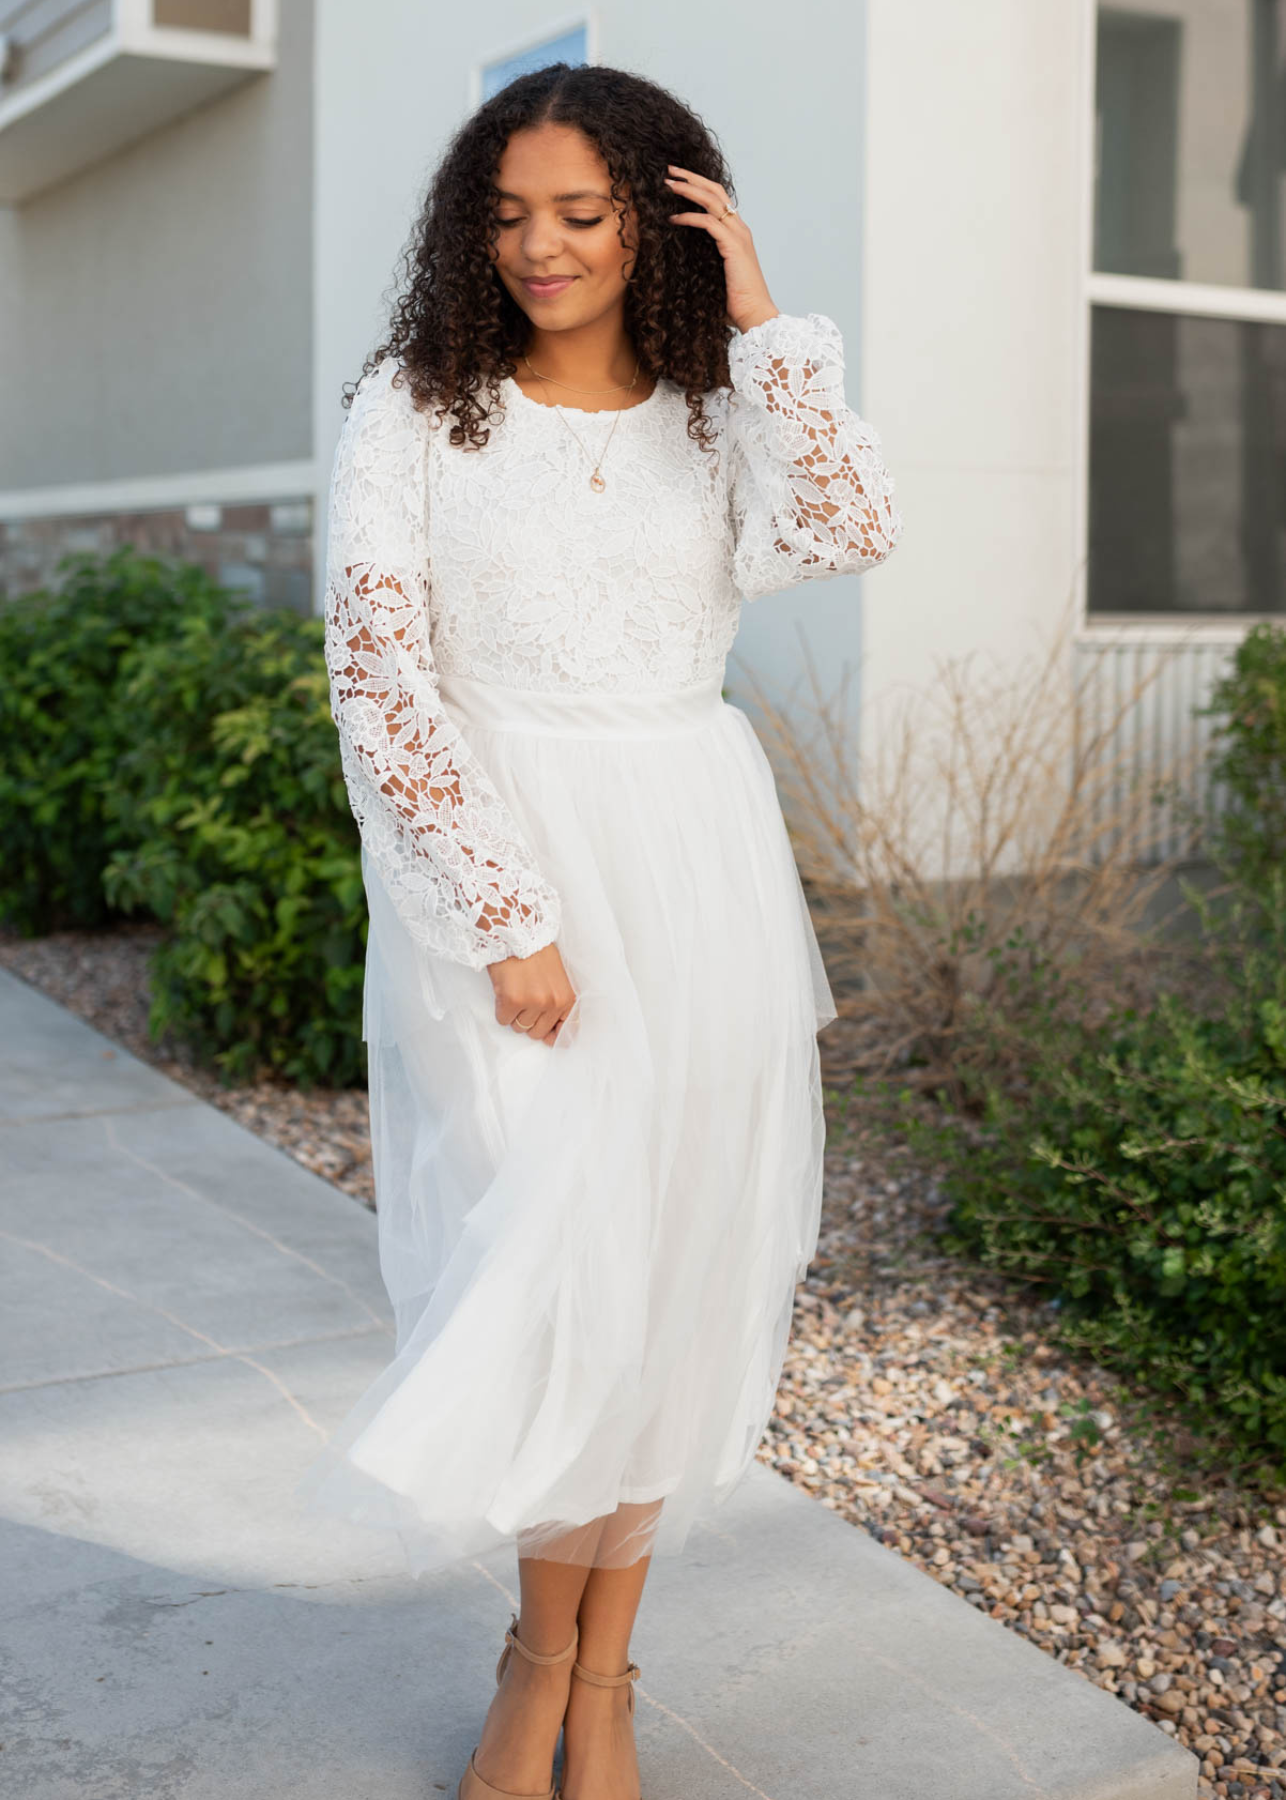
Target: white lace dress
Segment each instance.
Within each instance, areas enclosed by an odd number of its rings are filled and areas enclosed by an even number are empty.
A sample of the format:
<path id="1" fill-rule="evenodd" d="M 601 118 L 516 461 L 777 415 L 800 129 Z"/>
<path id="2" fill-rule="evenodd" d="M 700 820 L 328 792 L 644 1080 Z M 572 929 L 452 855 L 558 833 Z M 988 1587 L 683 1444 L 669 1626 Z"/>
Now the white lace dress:
<path id="1" fill-rule="evenodd" d="M 869 570 L 891 553 L 902 527 L 876 433 L 845 404 L 841 336 L 828 317 L 779 315 L 732 340 L 731 389 L 707 397 L 718 453 L 691 439 L 683 391 L 663 379 L 644 402 L 616 415 L 543 406 L 509 380 L 485 449 L 455 448 L 385 360 L 359 384 L 334 460 L 325 609 L 328 666 L 347 789 L 360 828 L 369 917 L 364 1016 L 382 1271 L 397 1315 L 397 1352 L 300 1483 L 306 1501 L 397 1532 L 417 1573 L 515 1540 L 520 1552 L 608 1566 L 681 1549 L 692 1527 L 730 1493 L 752 1459 L 774 1403 L 797 1283 L 817 1243 L 824 1135 L 816 1030 L 836 1016 L 766 756 L 748 718 L 720 693 L 742 602 L 808 579 Z M 497 1024 L 487 963 L 557 942 L 578 1001 L 552 1046 Z M 588 475 L 613 424 L 600 493 Z"/>

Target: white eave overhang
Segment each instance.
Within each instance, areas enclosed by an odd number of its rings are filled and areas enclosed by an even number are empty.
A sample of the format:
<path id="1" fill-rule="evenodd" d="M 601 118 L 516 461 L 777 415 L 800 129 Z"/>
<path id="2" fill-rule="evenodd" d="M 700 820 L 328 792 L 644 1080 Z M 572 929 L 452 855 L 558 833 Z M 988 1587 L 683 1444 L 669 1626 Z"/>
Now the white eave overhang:
<path id="1" fill-rule="evenodd" d="M 224 92 L 276 66 L 276 33 L 243 37 L 231 33 L 158 27 L 130 16 L 136 9 L 117 5 L 106 33 L 35 81 L 6 96 L 0 87 L 0 203 L 18 203 L 85 169 Z M 256 6 L 259 17 L 276 9 Z"/>

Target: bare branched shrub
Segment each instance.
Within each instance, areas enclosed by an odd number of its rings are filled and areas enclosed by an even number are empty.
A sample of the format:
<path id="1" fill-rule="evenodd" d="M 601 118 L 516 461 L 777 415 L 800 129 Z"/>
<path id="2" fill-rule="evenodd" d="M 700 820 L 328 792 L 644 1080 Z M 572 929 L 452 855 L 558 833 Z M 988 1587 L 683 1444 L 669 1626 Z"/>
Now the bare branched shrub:
<path id="1" fill-rule="evenodd" d="M 810 664 L 811 701 L 784 710 L 748 675 L 756 727 L 772 762 L 839 1010 L 843 1051 L 828 1058 L 829 1071 L 915 1069 L 921 1081 L 962 1093 L 983 1059 L 1022 1059 L 1022 1020 L 1035 1008 L 1076 1007 L 1079 1016 L 1136 991 L 1147 980 L 1156 933 L 1146 927 L 1160 889 L 1196 846 L 1176 798 L 1192 789 L 1195 749 L 1186 731 L 1168 746 L 1139 731 L 1148 696 L 1166 671 L 1164 652 L 1108 697 L 1076 664 L 1072 631 L 1065 627 L 1047 648 L 1002 669 L 978 657 L 940 663 L 930 686 L 881 705 L 877 725 L 867 723 L 860 748 L 847 722 L 847 693 L 825 696 Z"/>

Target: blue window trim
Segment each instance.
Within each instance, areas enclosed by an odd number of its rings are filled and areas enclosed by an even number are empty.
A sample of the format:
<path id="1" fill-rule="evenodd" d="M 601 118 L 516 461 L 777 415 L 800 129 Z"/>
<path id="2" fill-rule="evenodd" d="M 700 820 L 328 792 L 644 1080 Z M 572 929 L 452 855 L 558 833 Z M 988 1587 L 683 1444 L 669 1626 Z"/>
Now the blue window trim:
<path id="1" fill-rule="evenodd" d="M 536 38 L 482 61 L 475 70 L 476 104 L 489 98 L 518 76 L 561 60 L 580 66 L 592 62 L 590 19 L 583 17 L 549 29 Z"/>

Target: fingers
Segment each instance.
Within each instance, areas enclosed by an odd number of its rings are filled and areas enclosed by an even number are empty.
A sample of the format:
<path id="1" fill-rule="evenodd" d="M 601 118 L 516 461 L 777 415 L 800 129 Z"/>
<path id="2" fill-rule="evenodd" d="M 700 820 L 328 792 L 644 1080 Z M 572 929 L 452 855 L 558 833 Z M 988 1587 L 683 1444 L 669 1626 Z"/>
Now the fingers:
<path id="1" fill-rule="evenodd" d="M 487 966 L 495 997 L 494 1015 L 498 1025 L 546 1043 L 555 1042 L 563 1025 L 574 1009 L 578 998 L 556 945 L 551 943 L 525 957 L 503 958 Z"/>
<path id="2" fill-rule="evenodd" d="M 726 219 L 719 217 L 717 206 L 715 210 L 702 212 L 698 214 L 670 214 L 670 222 L 687 222 L 698 223 L 726 231 L 733 227 L 738 221 L 735 216 Z M 694 195 L 690 197 L 696 199 L 701 197 Z"/>
<path id="3" fill-rule="evenodd" d="M 558 1019 L 550 1031 L 544 1035 L 542 1041 L 552 1044 L 556 1041 L 570 1013 L 565 1011 Z"/>
<path id="4" fill-rule="evenodd" d="M 534 1040 L 553 1042 L 575 1003 L 575 995 L 568 992 L 546 994 L 537 999 L 527 995 L 521 997 L 507 996 L 497 992 L 495 1014 L 497 1022 L 518 1034 L 530 1036 Z"/>
<path id="5" fill-rule="evenodd" d="M 744 224 L 738 215 L 730 211 L 731 201 L 722 186 L 702 178 L 670 175 L 665 178 L 672 191 L 702 205 L 707 210 L 700 215 L 670 215 L 674 222 L 715 224 L 725 229 Z"/>
<path id="6" fill-rule="evenodd" d="M 528 998 L 520 1001 L 503 1002 L 498 999 L 494 1014 L 498 1023 L 520 1033 L 538 1035 L 550 1028 L 562 1009 L 561 1004 L 552 998 L 538 1002 Z"/>
<path id="7" fill-rule="evenodd" d="M 509 1022 L 509 1029 L 516 1035 L 529 1036 L 534 1039 L 545 1039 L 560 1017 L 560 1009 L 556 1008 L 547 1009 L 535 1014 L 528 1008 L 516 1018 Z"/>
<path id="8" fill-rule="evenodd" d="M 533 1040 L 552 1044 L 556 1039 L 571 1009 L 569 1007 L 556 1009 L 542 1015 L 537 1022 L 530 1027 L 527 1033 Z"/>
<path id="9" fill-rule="evenodd" d="M 722 185 L 679 166 L 670 164 L 666 179 L 669 185 L 689 190 L 693 198 L 708 206 L 718 215 L 731 206 L 732 202 Z"/>

